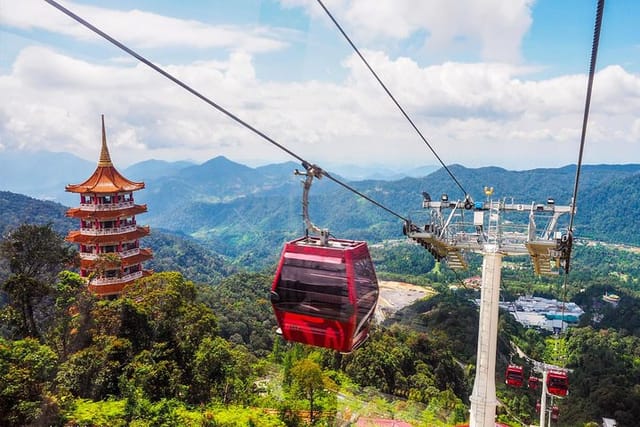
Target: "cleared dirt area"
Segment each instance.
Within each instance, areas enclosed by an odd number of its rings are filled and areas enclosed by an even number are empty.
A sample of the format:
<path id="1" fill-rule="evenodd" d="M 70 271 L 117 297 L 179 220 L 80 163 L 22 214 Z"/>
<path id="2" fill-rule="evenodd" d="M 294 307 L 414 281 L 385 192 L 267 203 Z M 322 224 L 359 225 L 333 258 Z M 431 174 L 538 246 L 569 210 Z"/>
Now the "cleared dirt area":
<path id="1" fill-rule="evenodd" d="M 382 322 L 388 317 L 405 306 L 409 305 L 415 301 L 424 297 L 435 294 L 434 290 L 428 287 L 419 286 L 403 282 L 393 281 L 379 281 L 380 294 L 375 316 L 378 323 Z"/>

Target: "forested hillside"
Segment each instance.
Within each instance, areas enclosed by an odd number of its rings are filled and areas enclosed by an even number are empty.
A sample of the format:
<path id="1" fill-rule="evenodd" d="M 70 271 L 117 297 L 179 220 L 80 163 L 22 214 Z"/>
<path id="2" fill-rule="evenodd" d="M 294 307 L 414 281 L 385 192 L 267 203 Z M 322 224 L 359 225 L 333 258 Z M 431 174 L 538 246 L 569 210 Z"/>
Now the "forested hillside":
<path id="1" fill-rule="evenodd" d="M 273 263 L 283 242 L 303 233 L 301 206 L 302 187 L 300 177 L 294 175 L 292 170 L 302 168 L 294 162 L 250 168 L 222 157 L 217 157 L 199 165 L 154 163 L 133 168 L 133 172 L 143 174 L 134 178 L 146 181 L 146 189 L 136 194 L 138 203 L 148 203 L 149 211 L 139 219 L 155 228 L 191 236 L 215 252 L 235 259 L 235 264 L 259 270 Z M 575 226 L 576 237 L 640 245 L 640 224 L 636 221 L 638 204 L 630 203 L 639 191 L 640 165 L 585 165 L 582 170 Z M 329 228 L 334 235 L 377 243 L 387 239 L 402 238 L 402 224 L 397 218 L 330 181 L 315 180 L 310 195 L 310 217 L 315 224 Z M 551 196 L 560 204 L 569 204 L 575 177 L 575 165 L 560 168 L 511 171 L 496 167 L 468 168 L 453 164 L 450 169 L 474 199 L 484 200 L 483 186 L 494 186 L 494 198 L 512 198 L 521 203 L 544 202 Z M 419 223 L 425 215 L 421 208 L 422 192 L 429 192 L 435 199 L 445 192 L 453 199 L 465 197 L 442 168 L 422 178 L 405 178 L 393 181 L 362 181 L 350 183 L 353 187 L 393 210 Z M 4 224 L 15 223 L 19 216 L 8 208 Z M 64 220 L 54 215 L 56 223 Z"/>
<path id="2" fill-rule="evenodd" d="M 204 242 L 216 251 L 234 256 L 245 255 L 254 260 L 251 253 L 256 252 L 271 261 L 284 240 L 302 232 L 300 180 L 291 173 L 296 164 L 284 164 L 265 179 L 260 190 L 255 178 L 262 179 L 263 175 L 219 157 L 214 163 L 228 174 L 218 184 L 200 185 L 209 182 L 207 170 L 194 165 L 189 179 L 173 177 L 148 184 L 148 188 L 156 184 L 163 189 L 159 196 L 149 191 L 141 197 L 148 197 L 150 209 L 149 218 L 152 224 L 191 235 Z M 577 237 L 634 244 L 640 243 L 638 222 L 632 220 L 636 205 L 627 208 L 625 202 L 634 198 L 639 189 L 640 165 L 586 165 L 582 172 L 576 219 Z M 310 215 L 313 222 L 329 229 L 336 235 L 376 242 L 393 238 L 402 238 L 402 224 L 391 215 L 332 182 L 321 180 L 314 182 L 310 195 Z M 551 196 L 560 204 L 569 204 L 575 177 L 575 166 L 553 169 L 537 169 L 525 171 L 509 171 L 494 167 L 471 169 L 454 164 L 451 169 L 475 200 L 484 200 L 483 186 L 494 186 L 494 198 L 512 198 L 523 203 L 544 202 Z M 422 192 L 426 191 L 436 198 L 446 192 L 452 199 L 465 197 L 442 169 L 422 178 L 405 178 L 395 181 L 361 181 L 350 184 L 368 196 L 399 213 L 419 222 L 424 215 L 421 209 Z M 612 206 L 625 206 L 614 210 Z M 211 176 L 220 176 L 219 171 Z"/>
<path id="3" fill-rule="evenodd" d="M 402 310 L 386 325 L 375 328 L 365 345 L 348 356 L 285 343 L 274 333 L 275 323 L 267 297 L 272 278 L 271 274 L 241 273 L 224 279 L 215 287 L 193 284 L 178 273 L 159 273 L 132 286 L 117 300 L 95 300 L 74 273 L 64 272 L 29 299 L 38 316 L 33 332 L 27 332 L 13 301 L 21 301 L 13 288 L 2 287 L 9 295 L 9 303 L 2 310 L 3 319 L 8 319 L 2 330 L 0 377 L 5 391 L 0 400 L 4 425 L 22 425 L 36 419 L 49 425 L 76 423 L 87 425 L 126 425 L 134 422 L 175 424 L 285 426 L 305 425 L 310 403 L 309 387 L 316 387 L 313 414 L 318 423 L 347 423 L 355 415 L 374 415 L 405 419 L 422 426 L 452 425 L 466 420 L 475 359 L 477 309 L 470 300 L 478 295 L 470 289 L 448 290 L 455 278 L 435 269 L 426 275 L 441 293 Z M 615 262 L 596 272 L 584 291 L 574 291 L 576 301 L 589 310 L 579 328 L 572 329 L 563 340 L 571 376 L 571 394 L 560 402 L 560 426 L 584 425 L 603 416 L 615 417 L 621 426 L 633 426 L 640 406 L 636 389 L 640 323 L 637 313 L 640 299 L 626 284 L 637 286 L 637 279 L 615 275 Z M 533 358 L 544 360 L 550 347 L 542 333 L 521 327 L 508 313 L 502 313 L 500 323 L 498 390 L 501 403 L 500 420 L 517 425 L 516 420 L 535 420 L 535 392 L 504 388 L 502 374 L 508 361 L 519 361 L 509 343 L 514 341 Z M 522 286 L 562 293 L 557 283 L 537 283 L 528 275 L 513 275 L 504 285 L 506 292 Z M 623 297 L 617 308 L 601 302 L 603 291 L 617 292 Z M 623 262 L 636 272 L 640 261 L 636 255 Z M 583 247 L 595 256 L 603 248 Z M 305 378 L 318 378 L 311 386 Z M 29 338 L 35 334 L 42 342 Z"/>
<path id="4" fill-rule="evenodd" d="M 64 270 L 55 275 L 68 261 L 68 248 L 49 226 L 20 226 L 0 247 L 1 262 L 10 261 L 10 276 L 1 283 L 7 299 L 0 312 L 4 320 L 0 340 L 0 422 L 11 427 L 35 423 L 47 425 L 175 425 L 292 426 L 314 424 L 328 425 L 343 418 L 346 423 L 355 415 L 387 410 L 425 425 L 440 425 L 464 421 L 468 379 L 449 351 L 426 335 L 403 329 L 374 331 L 366 347 L 347 358 L 333 352 L 284 343 L 274 332 L 274 321 L 267 298 L 271 275 L 241 273 L 223 280 L 218 286 L 196 285 L 177 272 L 157 273 L 126 288 L 119 299 L 95 299 L 77 274 Z M 362 404 L 363 389 L 372 401 L 382 399 L 374 408 L 346 409 L 338 406 L 338 394 Z M 26 247 L 36 249 L 48 242 L 46 268 L 30 251 L 16 264 L 14 254 Z M 381 392 L 411 400 L 396 412 L 393 400 L 386 404 Z M 25 279 L 15 272 L 34 271 L 28 286 L 14 286 Z M 49 237 L 36 245 L 29 243 L 43 232 Z M 14 245 L 19 238 L 24 244 Z"/>
<path id="5" fill-rule="evenodd" d="M 46 424 L 117 425 L 153 425 L 166 424 L 290 426 L 307 424 L 310 416 L 318 423 L 348 423 L 364 415 L 404 419 L 421 426 L 453 425 L 465 421 L 474 372 L 477 326 L 476 291 L 464 287 L 462 279 L 480 272 L 481 257 L 470 257 L 470 271 L 461 275 L 434 261 L 424 249 L 396 235 L 397 221 L 345 192 L 331 190 L 332 183 L 322 182 L 312 201 L 312 218 L 372 241 L 371 250 L 379 277 L 432 286 L 439 294 L 409 306 L 373 330 L 365 345 L 348 356 L 285 343 L 275 333 L 275 321 L 268 298 L 273 269 L 283 241 L 298 234 L 298 200 L 258 195 L 238 198 L 227 203 L 196 203 L 182 209 L 193 216 L 191 237 L 154 229 L 142 244 L 151 246 L 155 256 L 149 266 L 159 273 L 139 283 L 118 300 L 97 300 L 87 293 L 77 274 L 63 270 L 70 266 L 58 263 L 24 287 L 8 263 L 6 247 L 0 265 L 2 290 L 0 367 L 2 425 Z M 558 403 L 561 413 L 558 426 L 583 426 L 604 416 L 616 418 L 620 426 L 633 426 L 640 416 L 639 367 L 640 353 L 640 254 L 626 248 L 579 238 L 573 252 L 572 269 L 566 289 L 562 278 L 535 278 L 528 258 L 505 258 L 501 297 L 509 299 L 525 293 L 574 300 L 586 311 L 578 326 L 560 338 L 522 327 L 508 313 L 501 313 L 497 380 L 500 420 L 514 425 L 535 420 L 535 392 L 505 388 L 503 374 L 507 362 L 528 364 L 514 352 L 514 344 L 536 360 L 561 360 L 572 370 L 570 395 Z M 25 224 L 50 224 L 61 236 L 78 225 L 64 216 L 65 207 L 2 191 L 0 197 L 3 239 Z M 616 187 L 634 193 L 638 176 L 633 169 L 610 167 L 584 180 L 597 186 L 582 195 L 580 206 L 606 202 L 621 203 Z M 399 199 L 408 205 L 416 195 L 405 186 L 409 179 L 391 183 L 367 181 L 371 194 L 386 204 Z M 617 219 L 608 220 L 585 208 L 584 215 L 615 227 Z M 622 296 L 617 307 L 601 301 L 606 292 Z M 624 223 L 617 231 L 609 230 L 607 236 L 623 235 L 637 225 Z M 551 179 L 557 182 L 573 173 L 569 170 Z M 223 247 L 224 258 L 208 248 Z M 56 254 L 54 241 L 46 253 Z M 202 220 L 208 231 L 195 228 Z M 499 176 L 501 171 L 487 170 L 487 174 Z M 588 222 L 577 219 L 578 230 Z"/>

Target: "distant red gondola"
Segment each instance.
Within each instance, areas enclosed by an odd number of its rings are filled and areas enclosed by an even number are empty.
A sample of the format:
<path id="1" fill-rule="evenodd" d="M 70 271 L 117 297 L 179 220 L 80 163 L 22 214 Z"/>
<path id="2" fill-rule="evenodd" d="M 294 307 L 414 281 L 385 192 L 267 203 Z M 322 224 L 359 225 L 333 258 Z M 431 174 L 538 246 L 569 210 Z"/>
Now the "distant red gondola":
<path id="1" fill-rule="evenodd" d="M 555 422 L 556 421 L 558 421 L 559 417 L 559 407 L 555 405 L 554 405 L 551 410 L 551 420 Z"/>
<path id="2" fill-rule="evenodd" d="M 332 239 L 323 245 L 318 237 L 304 237 L 290 242 L 285 245 L 276 273 L 272 287 L 271 300 L 278 324 L 285 340 L 333 349 L 347 354 L 366 340 L 379 293 L 378 284 L 373 264 L 370 257 L 366 242 Z"/>
<path id="3" fill-rule="evenodd" d="M 528 388 L 533 390 L 537 390 L 539 383 L 539 378 L 534 376 L 530 376 L 528 382 Z"/>
<path id="4" fill-rule="evenodd" d="M 549 393 L 553 395 L 562 397 L 567 395 L 568 393 L 569 382 L 567 373 L 563 371 L 552 370 L 547 373 L 547 389 Z"/>
<path id="5" fill-rule="evenodd" d="M 524 377 L 523 368 L 517 365 L 509 365 L 506 371 L 505 376 L 505 383 L 510 386 L 517 387 L 522 387 L 524 381 Z"/>

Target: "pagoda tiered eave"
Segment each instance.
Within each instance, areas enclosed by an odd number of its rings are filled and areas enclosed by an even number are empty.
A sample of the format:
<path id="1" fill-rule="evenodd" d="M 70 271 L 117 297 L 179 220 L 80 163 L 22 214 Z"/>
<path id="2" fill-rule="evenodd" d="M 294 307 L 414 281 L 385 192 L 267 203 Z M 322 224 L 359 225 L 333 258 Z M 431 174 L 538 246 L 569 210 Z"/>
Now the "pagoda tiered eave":
<path id="1" fill-rule="evenodd" d="M 117 278 L 95 278 L 90 281 L 88 285 L 89 290 L 96 294 L 103 296 L 117 295 L 121 294 L 124 287 L 144 277 L 152 276 L 153 272 L 152 270 L 143 270 Z"/>
<path id="2" fill-rule="evenodd" d="M 147 212 L 147 204 L 137 205 L 132 203 L 131 206 L 118 208 L 116 204 L 114 209 L 102 207 L 110 205 L 90 205 L 67 209 L 66 216 L 83 219 L 106 219 L 118 217 L 126 217 Z"/>
<path id="3" fill-rule="evenodd" d="M 150 234 L 150 230 L 149 226 L 134 226 L 124 228 L 129 231 L 119 232 L 117 228 L 109 229 L 101 229 L 88 231 L 85 229 L 70 231 L 64 240 L 66 240 L 72 243 L 83 244 L 103 244 L 122 241 L 129 241 L 139 239 Z"/>
<path id="4" fill-rule="evenodd" d="M 145 188 L 144 182 L 134 182 L 129 180 L 123 176 L 112 166 L 98 166 L 91 177 L 82 183 L 78 184 L 70 184 L 65 187 L 65 191 L 76 193 L 109 193 L 125 192 L 136 191 Z"/>
<path id="5" fill-rule="evenodd" d="M 115 262 L 109 263 L 108 267 L 125 267 L 142 263 L 154 257 L 151 249 L 145 248 L 138 248 L 136 249 L 119 253 L 121 260 L 120 262 Z M 91 254 L 87 254 L 80 252 L 80 268 L 92 269 L 98 261 L 100 255 Z M 128 252 L 132 253 L 132 255 L 127 255 Z"/>

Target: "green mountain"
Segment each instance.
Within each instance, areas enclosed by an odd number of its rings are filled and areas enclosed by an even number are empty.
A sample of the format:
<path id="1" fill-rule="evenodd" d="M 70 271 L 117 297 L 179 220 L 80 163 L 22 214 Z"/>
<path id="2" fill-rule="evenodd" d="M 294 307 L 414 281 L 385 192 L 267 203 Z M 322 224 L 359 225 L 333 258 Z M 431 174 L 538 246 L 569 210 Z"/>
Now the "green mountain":
<path id="1" fill-rule="evenodd" d="M 235 259 L 240 265 L 252 265 L 258 269 L 270 265 L 277 257 L 283 242 L 304 233 L 301 211 L 302 188 L 301 177 L 292 173 L 302 167 L 293 162 L 251 168 L 220 156 L 198 165 L 152 161 L 137 165 L 131 170 L 131 179 L 145 179 L 146 189 L 136 194 L 137 202 L 148 204 L 149 212 L 141 219 L 156 229 L 162 229 L 193 237 L 214 251 Z M 639 190 L 640 164 L 623 165 L 584 165 L 581 173 L 575 227 L 577 237 L 640 245 L 639 225 L 634 214 L 640 207 L 632 202 Z M 314 181 L 309 200 L 310 219 L 318 226 L 329 229 L 337 237 L 367 240 L 371 242 L 403 238 L 401 220 L 326 178 Z M 559 204 L 570 204 L 576 172 L 575 164 L 560 168 L 511 171 L 496 167 L 470 168 L 452 164 L 449 169 L 467 192 L 476 200 L 484 199 L 483 187 L 494 187 L 494 198 L 504 198 L 524 203 L 545 202 L 551 196 Z M 393 181 L 367 180 L 348 183 L 353 187 L 401 216 L 419 223 L 427 217 L 421 208 L 422 192 L 429 192 L 434 199 L 447 192 L 450 199 L 462 199 L 465 195 L 443 168 L 421 178 L 408 177 Z M 149 179 L 143 178 L 142 174 L 154 177 Z"/>
<path id="2" fill-rule="evenodd" d="M 248 169 L 218 157 L 216 183 L 206 180 L 207 169 L 193 168 L 190 179 L 211 185 L 196 185 L 175 179 L 162 181 L 163 200 L 149 199 L 151 224 L 191 235 L 211 246 L 215 250 L 233 257 L 248 253 L 259 253 L 272 260 L 284 241 L 302 233 L 301 204 L 302 190 L 299 178 L 289 174 L 294 165 L 284 167 L 265 180 L 257 170 Z M 586 165 L 581 173 L 575 226 L 578 237 L 634 244 L 640 243 L 637 221 L 632 220 L 632 213 L 639 207 L 624 201 L 633 200 L 639 188 L 640 165 Z M 312 222 L 331 231 L 336 236 L 377 242 L 387 239 L 402 238 L 402 221 L 331 181 L 315 180 L 311 190 L 309 209 Z M 537 169 L 526 171 L 510 171 L 495 167 L 472 169 L 453 164 L 449 169 L 475 200 L 483 200 L 483 186 L 494 187 L 494 198 L 512 198 L 523 203 L 544 202 L 551 196 L 559 204 L 570 204 L 576 169 L 574 165 L 555 169 Z M 436 198 L 446 192 L 450 199 L 462 199 L 464 195 L 444 169 L 421 178 L 405 178 L 395 181 L 369 180 L 349 183 L 353 187 L 402 216 L 420 222 L 426 214 L 421 208 L 422 192 L 426 191 Z M 255 177 L 260 177 L 262 183 L 277 182 L 274 187 L 264 186 L 261 191 L 255 191 Z"/>
<path id="3" fill-rule="evenodd" d="M 640 174 L 636 173 L 613 178 L 594 188 L 585 189 L 578 200 L 578 212 L 575 217 L 579 220 L 577 233 L 600 240 L 614 242 L 620 242 L 632 244 L 640 244 L 640 224 L 638 220 L 640 213 L 640 205 L 637 201 L 640 196 Z"/>
<path id="4" fill-rule="evenodd" d="M 180 226 L 164 219 L 168 217 L 175 218 L 182 218 L 185 209 L 190 209 L 189 204 L 200 202 L 209 204 L 214 203 L 227 203 L 240 198 L 262 195 L 266 193 L 291 193 L 297 181 L 293 173 L 296 166 L 293 162 L 256 168 L 251 168 L 231 161 L 223 156 L 219 156 L 200 165 L 194 165 L 181 169 L 170 175 L 159 177 L 155 179 L 146 180 L 146 190 L 137 195 L 138 201 L 149 204 L 149 222 L 173 230 L 183 231 Z"/>
<path id="5" fill-rule="evenodd" d="M 0 235 L 4 236 L 13 229 L 24 223 L 35 224 L 44 224 L 51 223 L 56 231 L 61 234 L 65 234 L 75 226 L 75 221 L 64 216 L 67 208 L 58 203 L 40 200 L 27 196 L 6 191 L 0 191 Z"/>

